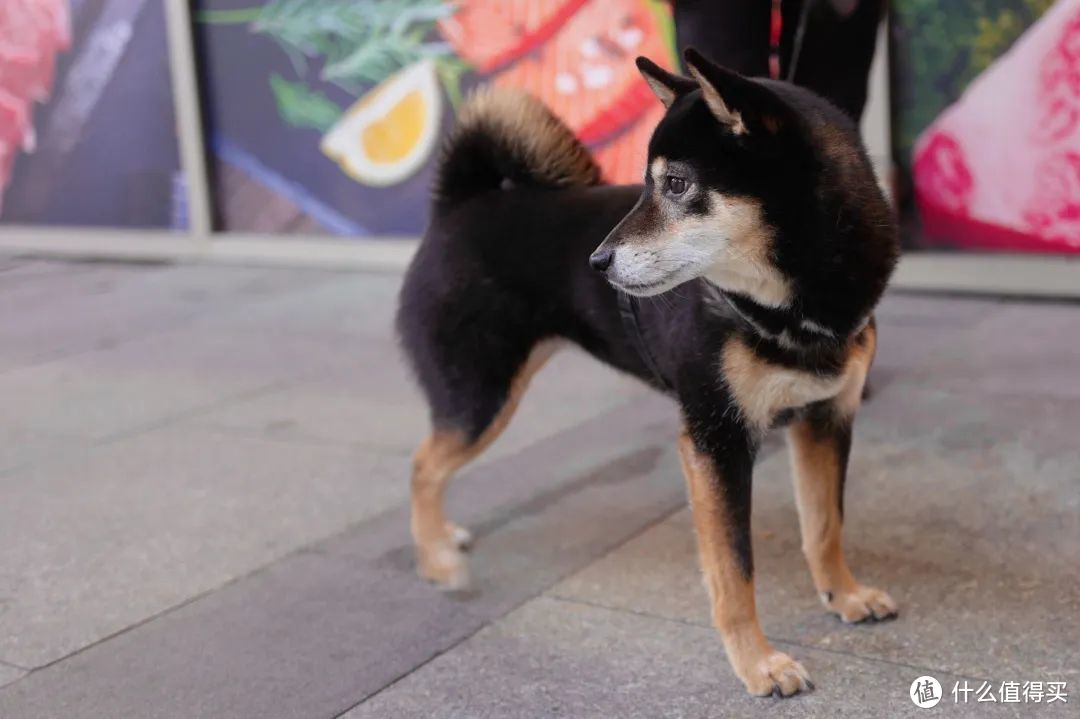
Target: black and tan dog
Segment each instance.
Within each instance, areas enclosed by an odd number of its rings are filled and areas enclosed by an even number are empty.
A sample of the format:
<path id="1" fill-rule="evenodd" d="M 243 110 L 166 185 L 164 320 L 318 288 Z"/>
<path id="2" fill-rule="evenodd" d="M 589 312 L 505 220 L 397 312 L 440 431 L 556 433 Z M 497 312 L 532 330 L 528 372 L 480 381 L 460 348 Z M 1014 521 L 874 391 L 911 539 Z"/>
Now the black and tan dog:
<path id="1" fill-rule="evenodd" d="M 643 186 L 604 186 L 589 153 L 539 101 L 518 93 L 480 92 L 464 106 L 440 168 L 431 224 L 403 284 L 398 321 L 400 336 L 430 405 L 433 429 L 416 454 L 412 484 L 412 528 L 420 574 L 448 588 L 464 586 L 468 576 L 462 551 L 469 534 L 443 516 L 442 497 L 449 477 L 492 443 L 507 424 L 531 378 L 561 340 L 574 342 L 599 359 L 672 394 L 680 403 L 684 425 L 679 445 L 713 617 L 737 674 L 753 694 L 790 695 L 811 686 L 804 667 L 768 644 L 756 617 L 750 532 L 752 467 L 759 440 L 775 424 L 787 423 L 804 550 L 817 589 L 826 607 L 847 622 L 892 617 L 897 608 L 888 594 L 855 581 L 841 550 L 842 496 L 854 417 L 877 341 L 872 312 L 896 263 L 897 245 L 895 224 L 852 124 L 841 112 L 805 90 L 784 83 L 740 77 L 689 51 L 686 58 L 693 79 L 669 74 L 642 57 L 637 64 L 667 110 L 648 147 L 648 169 Z"/>

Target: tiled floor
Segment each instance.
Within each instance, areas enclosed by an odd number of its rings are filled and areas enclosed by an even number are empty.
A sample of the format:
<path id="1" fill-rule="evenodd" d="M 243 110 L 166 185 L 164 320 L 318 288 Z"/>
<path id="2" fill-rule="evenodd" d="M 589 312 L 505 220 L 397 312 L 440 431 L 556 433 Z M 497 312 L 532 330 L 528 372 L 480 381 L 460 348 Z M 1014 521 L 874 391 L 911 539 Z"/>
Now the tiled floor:
<path id="1" fill-rule="evenodd" d="M 889 296 L 879 314 L 882 338 L 870 401 L 859 417 L 848 493 L 846 537 L 856 573 L 890 590 L 903 607 L 897 622 L 847 627 L 822 613 L 799 554 L 794 505 L 782 443 L 768 443 L 755 480 L 755 543 L 760 615 L 767 635 L 811 670 L 817 691 L 786 702 L 745 697 L 710 626 L 674 447 L 675 413 L 667 401 L 571 350 L 560 355 L 538 378 L 505 438 L 454 483 L 450 506 L 478 535 L 471 592 L 444 596 L 414 577 L 407 537 L 407 476 L 410 450 L 425 431 L 425 411 L 398 356 L 390 327 L 398 276 L 263 269 L 55 263 L 0 259 L 0 635 L 0 718 L 109 717 L 558 717 L 901 716 L 918 711 L 907 697 L 912 679 L 930 673 L 949 691 L 955 682 L 1067 681 L 1068 705 L 954 704 L 950 694 L 935 710 L 951 716 L 1075 716 L 1080 695 L 1080 306 Z"/>

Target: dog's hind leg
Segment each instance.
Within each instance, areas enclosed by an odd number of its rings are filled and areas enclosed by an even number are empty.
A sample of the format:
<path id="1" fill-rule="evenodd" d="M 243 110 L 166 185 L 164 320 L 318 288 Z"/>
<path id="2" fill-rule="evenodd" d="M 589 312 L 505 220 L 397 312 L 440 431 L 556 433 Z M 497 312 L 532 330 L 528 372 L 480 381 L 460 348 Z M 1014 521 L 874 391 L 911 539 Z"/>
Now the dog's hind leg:
<path id="1" fill-rule="evenodd" d="M 493 387 L 484 382 L 455 381 L 461 404 L 470 408 L 464 412 L 437 407 L 433 408 L 434 430 L 415 452 L 411 485 L 411 526 L 419 573 L 445 589 L 460 589 L 468 585 L 467 564 L 462 552 L 470 540 L 468 531 L 445 518 L 443 500 L 447 482 L 456 471 L 480 454 L 495 441 L 507 426 L 531 379 L 558 347 L 553 341 L 542 341 L 534 346 L 523 364 L 514 371 L 505 387 Z M 480 401 L 473 393 L 497 396 L 494 402 Z"/>

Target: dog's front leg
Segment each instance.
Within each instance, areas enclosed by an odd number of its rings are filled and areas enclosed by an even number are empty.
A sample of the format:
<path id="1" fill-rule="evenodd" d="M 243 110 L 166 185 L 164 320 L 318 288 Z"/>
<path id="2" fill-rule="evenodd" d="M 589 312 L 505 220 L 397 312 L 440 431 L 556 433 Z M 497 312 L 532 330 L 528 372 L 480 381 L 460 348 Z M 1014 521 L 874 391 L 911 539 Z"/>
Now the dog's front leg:
<path id="1" fill-rule="evenodd" d="M 791 454 L 803 549 L 817 590 L 824 605 L 844 621 L 850 623 L 891 618 L 897 616 L 897 605 L 885 591 L 858 583 L 847 565 L 842 548 L 843 493 L 852 433 L 852 418 L 830 401 L 813 406 L 788 428 L 788 442 Z"/>
<path id="2" fill-rule="evenodd" d="M 751 694 L 789 696 L 812 687 L 806 670 L 791 657 L 774 649 L 763 634 L 756 613 L 750 531 L 751 503 L 750 499 L 753 458 L 752 442 L 742 431 L 732 428 L 729 441 L 720 443 L 709 451 L 702 451 L 687 432 L 680 437 L 680 455 L 688 485 L 702 568 L 712 604 L 712 619 L 721 635 L 732 666 Z"/>

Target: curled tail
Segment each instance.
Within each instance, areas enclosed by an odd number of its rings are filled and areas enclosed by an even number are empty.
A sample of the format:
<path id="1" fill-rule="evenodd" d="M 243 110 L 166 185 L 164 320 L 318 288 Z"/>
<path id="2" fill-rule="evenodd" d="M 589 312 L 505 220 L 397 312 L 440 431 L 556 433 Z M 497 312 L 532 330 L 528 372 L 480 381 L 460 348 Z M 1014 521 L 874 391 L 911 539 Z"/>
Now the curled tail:
<path id="1" fill-rule="evenodd" d="M 473 92 L 459 112 L 456 127 L 449 137 L 437 172 L 434 203 L 436 214 L 444 212 L 478 193 L 499 188 L 507 181 L 513 185 L 549 187 L 587 186 L 600 184 L 600 170 L 589 152 L 568 127 L 537 98 L 519 90 L 485 88 Z"/>

